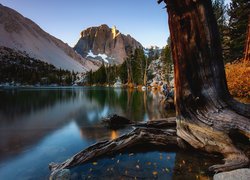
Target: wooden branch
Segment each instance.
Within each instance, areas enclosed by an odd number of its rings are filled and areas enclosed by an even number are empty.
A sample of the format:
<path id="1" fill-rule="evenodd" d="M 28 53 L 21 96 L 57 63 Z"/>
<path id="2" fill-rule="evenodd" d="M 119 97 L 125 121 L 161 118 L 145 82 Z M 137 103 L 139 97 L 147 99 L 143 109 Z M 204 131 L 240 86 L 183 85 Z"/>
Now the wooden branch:
<path id="1" fill-rule="evenodd" d="M 160 146 L 169 147 L 169 146 L 183 149 L 189 146 L 184 142 L 186 141 L 195 148 L 208 152 L 212 152 L 221 153 L 225 158 L 225 164 L 211 166 L 210 170 L 217 172 L 230 170 L 248 165 L 249 161 L 245 154 L 236 148 L 231 141 L 226 132 L 213 129 L 205 124 L 201 125 L 202 124 L 188 123 L 177 118 L 177 132 L 176 129 L 176 125 L 175 118 L 168 118 L 166 119 L 151 121 L 144 123 L 135 124 L 135 126 L 141 127 L 135 129 L 131 132 L 113 140 L 102 141 L 91 146 L 75 155 L 71 158 L 60 164 L 51 163 L 50 166 L 52 173 L 56 172 L 61 169 L 69 168 L 94 160 L 103 156 L 118 153 L 135 146 L 146 147 L 150 145 L 155 148 Z M 207 117 L 203 117 L 205 123 L 209 122 Z M 216 118 L 212 118 L 211 122 Z M 172 129 L 165 129 L 170 127 Z M 201 121 L 201 115 L 199 121 Z"/>
<path id="2" fill-rule="evenodd" d="M 60 169 L 70 168 L 77 165 L 93 160 L 102 156 L 117 153 L 128 148 L 138 145 L 144 146 L 148 145 L 159 146 L 175 146 L 181 148 L 185 148 L 185 143 L 178 136 L 177 138 L 176 132 L 165 130 L 156 129 L 152 128 L 136 128 L 131 132 L 113 140 L 100 142 L 93 145 L 75 155 L 71 158 L 60 164 L 51 163 L 49 167 L 52 171 L 52 173 Z"/>
<path id="3" fill-rule="evenodd" d="M 165 0 L 158 0 L 157 3 L 159 4 L 163 2 Z"/>
<path id="4" fill-rule="evenodd" d="M 169 128 L 173 128 L 176 129 L 176 117 L 172 117 L 163 119 L 152 120 L 145 122 L 134 124 L 133 125 L 133 126 L 138 127 L 156 128 L 163 129 Z"/>

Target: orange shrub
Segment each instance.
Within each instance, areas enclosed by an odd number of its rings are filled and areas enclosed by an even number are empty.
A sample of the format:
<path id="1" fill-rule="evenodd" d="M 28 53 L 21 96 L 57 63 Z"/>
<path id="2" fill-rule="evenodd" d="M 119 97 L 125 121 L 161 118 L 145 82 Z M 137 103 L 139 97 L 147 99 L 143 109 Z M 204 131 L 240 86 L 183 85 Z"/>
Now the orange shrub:
<path id="1" fill-rule="evenodd" d="M 225 68 L 227 80 L 229 90 L 232 95 L 236 97 L 245 97 L 250 98 L 250 62 L 239 61 L 231 64 L 229 64 L 229 63 L 225 65 Z"/>

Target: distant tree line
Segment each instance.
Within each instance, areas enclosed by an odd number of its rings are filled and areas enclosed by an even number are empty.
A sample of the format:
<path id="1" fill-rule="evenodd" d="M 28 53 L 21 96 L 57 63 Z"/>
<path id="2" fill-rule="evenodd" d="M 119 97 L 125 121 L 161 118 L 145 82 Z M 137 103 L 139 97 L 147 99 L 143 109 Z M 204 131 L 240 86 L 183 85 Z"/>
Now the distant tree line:
<path id="1" fill-rule="evenodd" d="M 162 50 L 160 53 L 152 48 L 148 49 L 147 57 L 142 49 L 137 49 L 134 51 L 131 50 L 129 55 L 121 65 L 117 66 L 102 65 L 98 71 L 94 72 L 91 71 L 87 73 L 87 84 L 114 84 L 119 76 L 123 84 L 147 85 L 148 80 L 153 78 L 152 72 L 148 71 L 148 67 L 153 60 L 160 59 L 162 63 L 162 69 L 164 72 L 164 79 L 169 83 L 170 79 L 170 75 L 173 71 L 173 64 L 171 54 L 171 40 L 169 39 L 166 46 Z M 248 0 L 232 0 L 230 4 L 228 5 L 225 4 L 225 0 L 212 0 L 215 17 L 217 21 L 222 47 L 223 58 L 225 63 L 234 61 L 240 59 L 244 56 L 244 52 L 246 37 L 247 29 L 249 18 L 250 11 L 249 4 Z"/>
<path id="2" fill-rule="evenodd" d="M 158 51 L 155 51 L 152 46 L 145 55 L 145 53 L 143 49 L 135 49 L 134 51 L 130 50 L 130 52 L 128 56 L 121 65 L 108 65 L 103 63 L 101 67 L 96 71 L 95 72 L 91 71 L 90 71 L 86 74 L 87 84 L 91 85 L 96 84 L 102 85 L 105 84 L 114 84 L 117 80 L 119 78 L 123 84 L 144 85 L 146 85 L 148 80 L 152 79 L 152 75 L 149 73 L 148 68 L 150 63 L 154 60 L 159 59 L 160 55 L 159 55 Z"/>
<path id="3" fill-rule="evenodd" d="M 164 72 L 162 73 L 165 75 L 164 78 L 167 82 L 169 85 L 171 80 L 170 78 L 171 78 L 170 76 L 173 72 L 173 63 L 171 51 L 171 40 L 172 39 L 168 38 L 168 42 L 166 46 L 163 49 L 161 53 L 161 59 L 163 66 L 162 68 Z"/>
<path id="4" fill-rule="evenodd" d="M 248 25 L 250 10 L 249 5 L 249 1 L 247 0 L 231 0 L 230 6 L 226 5 L 224 0 L 213 0 L 213 4 L 214 12 L 217 22 L 220 33 L 223 55 L 224 62 L 231 62 L 240 59 L 244 56 L 244 50 L 246 38 L 247 29 Z"/>
<path id="5" fill-rule="evenodd" d="M 33 85 L 36 84 L 47 85 L 51 84 L 66 85 L 72 85 L 76 78 L 76 73 L 61 69 L 59 69 L 52 65 L 36 59 L 32 58 L 25 54 L 25 55 L 8 48 L 2 48 L 0 55 L 0 83 L 8 83 L 12 82 L 16 83 Z"/>

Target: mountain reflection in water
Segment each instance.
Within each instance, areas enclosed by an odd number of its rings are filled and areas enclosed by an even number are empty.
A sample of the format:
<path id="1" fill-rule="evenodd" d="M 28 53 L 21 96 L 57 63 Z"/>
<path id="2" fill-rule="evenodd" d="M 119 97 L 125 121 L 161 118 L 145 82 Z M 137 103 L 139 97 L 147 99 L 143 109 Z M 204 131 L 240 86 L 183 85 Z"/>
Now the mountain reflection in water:
<path id="1" fill-rule="evenodd" d="M 135 121 L 145 121 L 151 119 L 156 119 L 174 116 L 174 111 L 165 111 L 160 102 L 162 96 L 157 92 L 141 92 L 137 90 L 133 90 L 106 88 L 78 88 L 74 89 L 30 89 L 0 90 L 0 169 L 0 179 L 44 179 L 49 177 L 50 172 L 47 165 L 51 162 L 61 162 L 83 149 L 100 140 L 113 139 L 132 129 L 126 128 L 121 130 L 113 131 L 101 126 L 100 121 L 102 118 L 112 114 L 117 114 Z M 154 161 L 155 157 L 158 156 L 159 152 L 150 152 L 146 154 L 138 154 L 134 156 L 136 163 L 139 157 L 143 163 Z M 172 161 L 167 163 L 170 173 L 167 177 L 173 177 L 176 153 L 166 153 L 163 155 L 171 157 Z M 122 155 L 123 163 L 133 163 L 133 159 L 129 160 L 126 155 Z M 82 166 L 83 171 L 87 171 L 87 167 L 91 165 Z M 113 163 L 107 159 L 104 160 L 107 164 Z M 117 176 L 121 171 L 116 171 Z"/>

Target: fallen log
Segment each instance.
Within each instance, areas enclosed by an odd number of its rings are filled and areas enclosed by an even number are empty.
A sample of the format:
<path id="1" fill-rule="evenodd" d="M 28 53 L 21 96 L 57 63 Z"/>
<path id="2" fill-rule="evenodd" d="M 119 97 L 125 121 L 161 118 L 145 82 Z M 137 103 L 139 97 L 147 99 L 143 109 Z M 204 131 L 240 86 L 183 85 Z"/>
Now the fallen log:
<path id="1" fill-rule="evenodd" d="M 145 146 L 149 145 L 158 146 L 175 146 L 181 148 L 185 148 L 186 146 L 184 141 L 176 135 L 176 131 L 169 130 L 167 129 L 163 130 L 152 128 L 136 128 L 131 132 L 120 137 L 116 139 L 99 142 L 78 153 L 71 158 L 60 164 L 50 163 L 49 167 L 52 172 L 52 174 L 58 170 L 70 168 L 90 161 L 100 157 L 104 155 L 109 155 L 121 152 L 121 151 L 134 146 L 138 145 Z"/>

